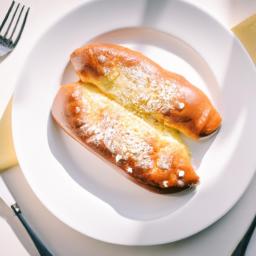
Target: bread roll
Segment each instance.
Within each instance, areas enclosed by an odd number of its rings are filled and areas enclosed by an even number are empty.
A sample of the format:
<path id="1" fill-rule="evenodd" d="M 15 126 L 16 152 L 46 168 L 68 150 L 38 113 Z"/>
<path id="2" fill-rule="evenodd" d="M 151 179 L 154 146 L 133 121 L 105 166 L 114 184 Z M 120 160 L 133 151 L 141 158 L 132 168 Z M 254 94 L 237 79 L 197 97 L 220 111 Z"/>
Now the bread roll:
<path id="1" fill-rule="evenodd" d="M 187 148 L 179 139 L 178 134 L 160 124 L 145 120 L 137 116 L 101 93 L 96 87 L 88 84 L 83 84 L 75 83 L 62 86 L 59 90 L 52 106 L 52 114 L 57 123 L 70 135 L 88 149 L 92 150 L 105 159 L 111 162 L 120 170 L 133 180 L 149 189 L 162 193 L 166 193 L 184 189 L 198 183 L 199 179 L 192 166 L 189 152 Z"/>
<path id="2" fill-rule="evenodd" d="M 190 137 L 195 138 L 203 137 L 212 133 L 221 126 L 221 117 L 205 94 L 200 90 L 189 82 L 182 76 L 168 71 L 162 68 L 151 60 L 140 53 L 118 45 L 108 44 L 89 44 L 74 51 L 71 56 L 71 61 L 82 82 L 91 83 L 98 87 L 102 92 L 126 108 L 135 112 L 140 115 L 148 116 L 168 126 L 176 129 Z"/>

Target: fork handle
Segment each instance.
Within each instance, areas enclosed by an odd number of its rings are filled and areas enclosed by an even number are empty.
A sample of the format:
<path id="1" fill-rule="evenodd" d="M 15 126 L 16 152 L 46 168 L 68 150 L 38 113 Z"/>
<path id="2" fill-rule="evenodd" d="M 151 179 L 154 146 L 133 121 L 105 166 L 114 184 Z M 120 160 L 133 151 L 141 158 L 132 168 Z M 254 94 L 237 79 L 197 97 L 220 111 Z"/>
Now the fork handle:
<path id="1" fill-rule="evenodd" d="M 237 246 L 233 252 L 231 256 L 241 256 L 245 255 L 245 250 L 246 252 L 247 247 L 252 236 L 256 225 L 256 215 L 255 215 L 253 220 L 250 226 L 245 234 L 242 239 Z"/>
<path id="2" fill-rule="evenodd" d="M 15 214 L 18 218 L 29 235 L 38 251 L 41 256 L 53 256 L 53 255 L 46 247 L 35 233 L 30 226 L 23 216 L 21 211 L 17 203 L 11 205 L 11 207 Z"/>

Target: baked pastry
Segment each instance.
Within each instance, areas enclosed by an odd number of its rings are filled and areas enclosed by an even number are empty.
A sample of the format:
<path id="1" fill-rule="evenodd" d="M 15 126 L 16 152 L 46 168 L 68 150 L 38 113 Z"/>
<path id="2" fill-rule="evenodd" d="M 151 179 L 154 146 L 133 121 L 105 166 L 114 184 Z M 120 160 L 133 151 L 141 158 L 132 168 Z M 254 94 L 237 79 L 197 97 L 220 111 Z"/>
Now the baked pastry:
<path id="1" fill-rule="evenodd" d="M 170 192 L 183 189 L 198 183 L 199 179 L 192 166 L 189 152 L 187 148 L 180 140 L 177 133 L 165 127 L 161 124 L 140 118 L 117 103 L 104 95 L 94 85 L 75 83 L 61 86 L 54 101 L 52 108 L 52 114 L 57 123 L 71 136 L 87 148 L 92 150 L 111 162 L 116 166 L 120 168 L 133 180 L 153 190 L 164 193 Z"/>
<path id="2" fill-rule="evenodd" d="M 151 60 L 140 53 L 118 45 L 108 44 L 89 44 L 74 51 L 71 56 L 71 61 L 82 82 L 91 83 L 97 86 L 103 93 L 128 109 L 134 111 L 139 115 L 151 117 L 169 127 L 174 128 L 192 138 L 199 138 L 210 134 L 220 127 L 221 122 L 221 118 L 219 114 L 213 106 L 207 96 L 200 90 L 187 81 L 183 76 L 170 72 L 162 68 Z"/>

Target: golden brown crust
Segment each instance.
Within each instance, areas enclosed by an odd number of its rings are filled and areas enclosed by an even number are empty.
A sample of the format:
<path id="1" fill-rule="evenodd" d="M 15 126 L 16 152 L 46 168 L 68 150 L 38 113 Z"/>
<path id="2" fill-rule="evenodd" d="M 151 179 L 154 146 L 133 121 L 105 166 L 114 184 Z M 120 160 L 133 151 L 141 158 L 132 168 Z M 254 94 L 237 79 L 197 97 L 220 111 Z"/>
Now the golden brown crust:
<path id="1" fill-rule="evenodd" d="M 94 83 L 100 90 L 123 106 L 129 109 L 144 115 L 148 115 L 170 127 L 175 128 L 193 138 L 196 138 L 208 135 L 218 129 L 221 123 L 221 117 L 204 93 L 190 83 L 183 77 L 177 74 L 167 71 L 151 60 L 140 53 L 121 46 L 110 44 L 90 44 L 74 51 L 71 56 L 71 61 L 82 82 Z"/>
<path id="2" fill-rule="evenodd" d="M 145 186 L 158 192 L 165 193 L 183 189 L 197 183 L 199 179 L 192 167 L 188 150 L 177 138 L 170 133 L 165 133 L 164 135 L 155 128 L 121 106 L 103 95 L 95 87 L 88 85 L 80 85 L 79 83 L 62 86 L 58 92 L 53 104 L 52 110 L 52 114 L 57 123 L 70 135 L 88 149 L 92 150 L 124 171 L 133 180 Z"/>

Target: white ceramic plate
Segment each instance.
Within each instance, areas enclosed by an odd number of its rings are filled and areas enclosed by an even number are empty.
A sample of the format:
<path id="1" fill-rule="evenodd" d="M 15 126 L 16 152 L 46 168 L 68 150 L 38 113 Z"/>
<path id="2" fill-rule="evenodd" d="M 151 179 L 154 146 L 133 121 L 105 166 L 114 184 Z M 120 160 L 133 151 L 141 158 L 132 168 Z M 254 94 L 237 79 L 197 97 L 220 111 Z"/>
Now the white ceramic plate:
<path id="1" fill-rule="evenodd" d="M 17 155 L 25 176 L 36 194 L 49 210 L 65 223 L 84 234 L 107 242 L 130 245 L 148 245 L 166 243 L 184 238 L 202 230 L 224 215 L 235 203 L 246 189 L 253 175 L 256 164 L 255 151 L 256 142 L 255 93 L 256 76 L 253 64 L 245 51 L 233 35 L 206 13 L 182 1 L 111 1 L 102 1 L 86 2 L 66 15 L 50 28 L 35 45 L 26 61 L 14 98 L 13 111 L 13 132 Z M 192 150 L 193 160 L 201 179 L 201 183 L 195 191 L 169 195 L 159 195 L 148 191 L 136 185 L 63 133 L 54 123 L 50 115 L 51 104 L 60 84 L 76 79 L 68 62 L 70 53 L 75 49 L 89 41 L 98 41 L 119 43 L 141 51 L 169 70 L 175 71 L 185 76 L 208 94 L 220 112 L 223 118 L 223 125 L 218 134 L 207 140 L 196 143 L 188 141 Z"/>

